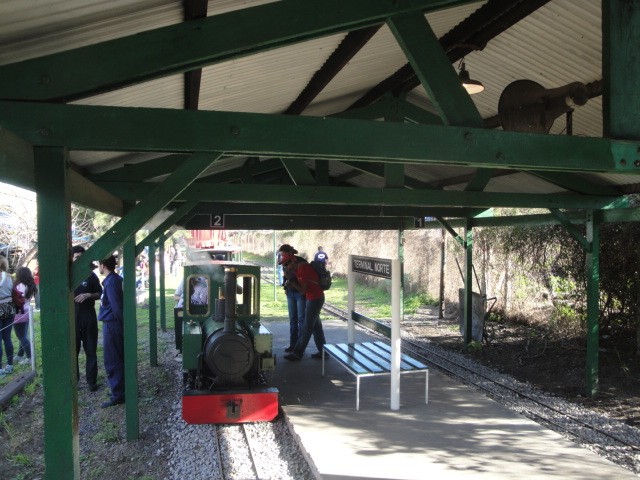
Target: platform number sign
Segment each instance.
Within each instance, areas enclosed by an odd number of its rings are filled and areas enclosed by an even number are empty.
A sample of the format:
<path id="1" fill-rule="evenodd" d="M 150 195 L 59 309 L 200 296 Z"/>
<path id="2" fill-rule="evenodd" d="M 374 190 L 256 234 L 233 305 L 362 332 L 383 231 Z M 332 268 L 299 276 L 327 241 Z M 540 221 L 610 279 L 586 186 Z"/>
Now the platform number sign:
<path id="1" fill-rule="evenodd" d="M 211 228 L 224 228 L 224 215 L 218 214 L 212 214 L 211 217 Z"/>
<path id="2" fill-rule="evenodd" d="M 223 229 L 225 225 L 225 214 L 210 214 L 198 213 L 189 221 L 190 229 L 198 230 L 201 229 Z"/>
<path id="3" fill-rule="evenodd" d="M 426 224 L 429 222 L 437 221 L 435 217 L 414 217 L 414 224 L 415 228 L 425 228 Z"/>

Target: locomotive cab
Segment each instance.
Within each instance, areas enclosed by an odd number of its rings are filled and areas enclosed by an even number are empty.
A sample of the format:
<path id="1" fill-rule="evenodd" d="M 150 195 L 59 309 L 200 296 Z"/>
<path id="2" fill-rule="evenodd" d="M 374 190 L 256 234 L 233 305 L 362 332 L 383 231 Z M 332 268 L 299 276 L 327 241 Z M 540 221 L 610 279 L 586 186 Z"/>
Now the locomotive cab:
<path id="1" fill-rule="evenodd" d="M 267 375 L 275 368 L 275 358 L 272 352 L 272 334 L 260 323 L 259 306 L 260 274 L 259 266 L 238 262 L 219 262 L 192 263 L 184 267 L 184 288 L 185 296 L 182 331 L 183 373 L 184 381 L 183 402 L 183 418 L 189 423 L 235 423 L 274 419 L 278 410 L 278 390 L 268 386 Z"/>

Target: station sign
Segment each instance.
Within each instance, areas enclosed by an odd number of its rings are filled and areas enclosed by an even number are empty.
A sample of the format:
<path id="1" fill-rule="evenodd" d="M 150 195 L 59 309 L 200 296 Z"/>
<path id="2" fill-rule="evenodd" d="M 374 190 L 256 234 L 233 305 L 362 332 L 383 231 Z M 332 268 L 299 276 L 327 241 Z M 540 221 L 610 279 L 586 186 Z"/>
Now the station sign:
<path id="1" fill-rule="evenodd" d="M 385 259 L 357 256 L 352 256 L 352 270 L 359 273 L 371 275 L 384 278 L 391 279 L 392 273 L 392 261 L 389 259 Z"/>

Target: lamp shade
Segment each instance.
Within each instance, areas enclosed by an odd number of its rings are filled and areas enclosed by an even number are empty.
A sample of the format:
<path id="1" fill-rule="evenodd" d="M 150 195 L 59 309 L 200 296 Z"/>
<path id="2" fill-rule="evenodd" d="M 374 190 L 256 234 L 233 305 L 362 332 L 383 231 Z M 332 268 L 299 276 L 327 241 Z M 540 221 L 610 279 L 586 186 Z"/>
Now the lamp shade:
<path id="1" fill-rule="evenodd" d="M 466 69 L 464 63 L 462 63 L 461 69 L 459 72 L 459 77 L 462 85 L 469 94 L 474 94 L 482 92 L 484 89 L 484 85 L 479 81 L 470 78 L 469 72 Z"/>

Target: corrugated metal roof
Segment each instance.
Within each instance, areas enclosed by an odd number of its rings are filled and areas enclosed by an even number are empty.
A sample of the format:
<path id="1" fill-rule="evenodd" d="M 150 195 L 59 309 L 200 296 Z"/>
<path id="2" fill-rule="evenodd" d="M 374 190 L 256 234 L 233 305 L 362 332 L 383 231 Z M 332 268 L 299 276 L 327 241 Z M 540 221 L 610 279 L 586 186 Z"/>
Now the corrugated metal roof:
<path id="1" fill-rule="evenodd" d="M 523 79 L 533 80 L 548 89 L 563 86 L 572 82 L 588 83 L 602 78 L 600 14 L 600 2 L 588 0 L 556 0 L 548 3 L 495 38 L 481 51 L 473 52 L 465 57 L 466 68 L 474 79 L 481 81 L 485 87 L 484 92 L 470 96 L 484 119 L 498 114 L 498 102 L 505 87 L 513 81 Z M 602 108 L 600 98 L 594 98 L 573 113 L 574 135 L 602 137 Z M 421 85 L 411 93 L 417 97 L 416 104 L 429 98 Z M 550 133 L 560 134 L 564 129 L 566 124 L 561 117 L 555 123 Z"/>
<path id="2" fill-rule="evenodd" d="M 483 82 L 486 91 L 471 97 L 483 118 L 495 117 L 502 90 L 514 80 L 531 79 L 550 89 L 576 81 L 587 83 L 602 79 L 601 5 L 593 0 L 553 0 L 489 42 L 483 50 L 468 54 L 464 61 L 472 77 Z M 42 0 L 26 2 L 16 0 L 0 2 L 0 65 L 121 37 L 183 21 L 183 2 L 164 0 Z M 245 112 L 282 113 L 292 103 L 345 37 L 345 32 L 291 45 L 211 65 L 203 69 L 199 109 Z M 388 27 L 384 25 L 311 103 L 302 114 L 321 116 L 334 114 L 346 109 L 370 89 L 405 65 L 407 60 Z M 166 108 L 179 109 L 184 107 L 184 75 L 171 75 L 166 77 L 79 100 L 78 104 Z M 77 165 L 95 173 L 124 164 L 147 160 L 161 154 L 117 152 L 88 152 L 72 151 L 71 158 Z M 493 178 L 486 188 L 490 191 L 553 193 L 563 190 L 528 174 L 516 174 Z M 573 135 L 602 136 L 602 100 L 597 96 L 573 113 Z M 436 35 L 440 38 L 488 2 L 480 1 L 428 14 L 427 18 Z M 405 174 L 419 181 L 427 183 L 467 175 L 475 171 L 467 167 L 406 165 Z M 218 0 L 209 2 L 208 15 L 215 15 L 233 10 L 271 3 L 264 0 Z M 585 178 L 609 185 L 628 185 L 636 182 L 633 176 L 585 174 Z M 410 93 L 408 101 L 431 111 L 435 111 L 421 85 Z M 379 187 L 385 183 L 371 175 L 358 175 L 349 180 L 354 185 Z M 331 176 L 339 176 L 350 172 L 350 167 L 331 161 Z M 215 168 L 229 168 L 240 165 L 245 158 L 226 159 Z M 553 125 L 551 134 L 564 134 L 565 120 L 562 116 Z M 444 188 L 456 189 L 462 186 L 451 185 Z"/>

